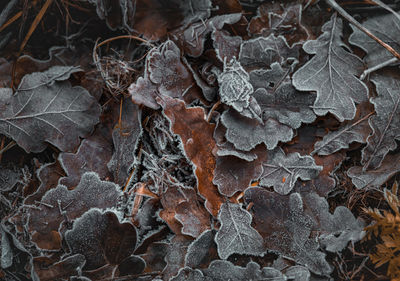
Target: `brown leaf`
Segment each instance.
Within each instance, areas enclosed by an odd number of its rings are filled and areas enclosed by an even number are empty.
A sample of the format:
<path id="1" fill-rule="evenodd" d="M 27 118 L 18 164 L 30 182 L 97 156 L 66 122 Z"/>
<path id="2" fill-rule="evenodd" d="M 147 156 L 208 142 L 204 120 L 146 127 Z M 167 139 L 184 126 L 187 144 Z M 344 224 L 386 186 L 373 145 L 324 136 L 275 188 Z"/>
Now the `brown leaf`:
<path id="1" fill-rule="evenodd" d="M 85 173 L 82 177 L 80 182 L 76 188 L 70 191 L 65 186 L 60 185 L 48 191 L 43 197 L 38 208 L 29 208 L 30 213 L 28 225 L 28 229 L 32 234 L 32 241 L 36 243 L 41 249 L 60 249 L 58 228 L 63 221 L 71 221 L 79 217 L 88 210 L 94 207 L 103 209 L 115 206 L 119 200 L 120 192 L 117 185 L 110 182 L 101 181 L 96 173 Z"/>
<path id="2" fill-rule="evenodd" d="M 259 145 L 251 151 L 257 155 L 257 158 L 253 161 L 248 161 L 232 156 L 221 156 L 216 159 L 216 168 L 214 172 L 214 177 L 213 181 L 218 187 L 220 193 L 229 197 L 239 191 L 243 191 L 250 186 L 252 180 L 258 179 L 262 172 L 262 164 L 266 159 L 267 151 L 264 145 Z"/>
<path id="3" fill-rule="evenodd" d="M 68 257 L 62 260 L 52 264 L 48 266 L 46 266 L 47 257 L 35 257 L 33 260 L 34 268 L 37 275 L 41 281 L 45 281 L 60 280 L 67 278 L 71 276 L 78 275 L 84 265 L 86 261 L 84 256 L 80 254 L 76 254 Z"/>
<path id="4" fill-rule="evenodd" d="M 58 160 L 67 174 L 67 176 L 60 179 L 59 183 L 71 188 L 76 186 L 85 172 L 96 172 L 101 179 L 106 179 L 112 176 L 108 169 L 107 164 L 112 156 L 112 146 L 109 139 L 107 139 L 96 130 L 95 134 L 86 139 L 84 139 L 79 147 L 77 152 L 73 153 L 60 153 Z"/>
<path id="5" fill-rule="evenodd" d="M 216 186 L 212 183 L 216 162 L 213 151 L 216 147 L 216 143 L 213 137 L 213 133 L 215 125 L 208 123 L 205 119 L 205 110 L 199 107 L 190 108 L 186 108 L 185 103 L 182 101 L 164 96 L 163 98 L 158 100 L 164 109 L 165 116 L 170 120 L 172 131 L 180 136 L 186 155 L 196 167 L 195 172 L 197 180 L 197 190 L 206 200 L 205 205 L 207 210 L 215 217 L 218 215 L 219 208 L 225 199 L 218 193 Z"/>

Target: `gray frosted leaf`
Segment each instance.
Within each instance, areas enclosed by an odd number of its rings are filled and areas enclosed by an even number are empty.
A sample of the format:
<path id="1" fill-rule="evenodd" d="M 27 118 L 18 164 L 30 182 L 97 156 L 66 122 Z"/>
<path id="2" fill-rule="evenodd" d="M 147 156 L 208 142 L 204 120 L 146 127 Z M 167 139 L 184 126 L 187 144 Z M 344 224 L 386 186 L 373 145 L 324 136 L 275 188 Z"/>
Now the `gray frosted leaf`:
<path id="1" fill-rule="evenodd" d="M 227 259 L 230 255 L 235 253 L 261 256 L 264 254 L 263 239 L 259 233 L 251 226 L 252 217 L 250 213 L 243 209 L 237 204 L 225 203 L 221 206 L 218 219 L 221 223 L 221 226 L 216 235 L 215 240 L 220 258 Z"/>
<path id="2" fill-rule="evenodd" d="M 242 17 L 242 13 L 236 13 L 234 14 L 229 14 L 219 15 L 211 18 L 202 22 L 197 22 L 193 23 L 183 30 L 181 29 L 174 33 L 174 41 L 181 45 L 185 53 L 193 57 L 199 57 L 203 53 L 204 49 L 204 44 L 209 33 L 211 33 L 214 29 L 221 30 L 225 24 L 233 24 L 239 21 Z"/>
<path id="3" fill-rule="evenodd" d="M 30 209 L 30 215 L 28 223 L 29 231 L 34 233 L 32 240 L 41 248 L 46 249 L 58 247 L 62 245 L 55 245 L 49 242 L 52 236 L 52 232 L 57 232 L 61 223 L 65 220 L 65 215 L 71 221 L 79 217 L 91 208 L 97 208 L 104 209 L 116 206 L 121 195 L 120 187 L 111 182 L 101 181 L 97 174 L 91 172 L 83 174 L 79 183 L 73 190 L 68 190 L 64 185 L 59 185 L 55 188 L 50 189 L 43 197 L 41 201 L 42 208 L 34 208 Z"/>
<path id="4" fill-rule="evenodd" d="M 181 23 L 183 26 L 197 21 L 207 19 L 210 15 L 212 4 L 211 0 L 190 0 L 186 1 L 178 1 L 179 3 L 179 8 L 182 12 L 184 18 L 182 22 Z"/>
<path id="5" fill-rule="evenodd" d="M 215 234 L 215 230 L 206 230 L 199 236 L 196 239 L 193 243 L 189 245 L 185 259 L 185 266 L 196 268 L 203 268 L 207 267 L 212 260 L 218 259 L 217 252 L 217 246 L 214 240 Z"/>
<path id="6" fill-rule="evenodd" d="M 236 149 L 247 151 L 249 151 L 259 144 L 264 143 L 269 150 L 274 149 L 277 145 L 279 141 L 286 142 L 290 141 L 293 137 L 293 131 L 291 127 L 280 123 L 277 120 L 270 118 L 261 123 L 254 119 L 252 119 L 242 116 L 234 110 L 230 109 L 222 113 L 221 120 L 222 124 L 227 128 L 225 136 L 229 142 L 233 143 Z"/>
<path id="7" fill-rule="evenodd" d="M 373 130 L 372 134 L 368 137 L 366 146 L 362 151 L 362 163 L 364 166 L 364 170 L 378 168 L 389 151 L 394 150 L 397 148 L 396 140 L 400 140 L 400 84 L 399 80 L 393 77 L 374 74 L 371 79 L 376 86 L 378 96 L 374 98 L 371 98 L 371 103 L 374 104 L 376 115 L 369 118 L 369 124 Z"/>
<path id="8" fill-rule="evenodd" d="M 179 49 L 173 41 L 168 40 L 158 47 L 151 50 L 147 56 L 146 61 L 146 66 L 148 67 L 149 77 L 150 81 L 158 85 L 158 91 L 162 94 L 174 97 L 182 97 L 186 91 L 191 88 L 194 81 L 191 73 L 183 63 L 181 59 L 181 54 Z"/>
<path id="9" fill-rule="evenodd" d="M 260 119 L 261 111 L 259 106 L 256 101 L 252 97 L 253 92 L 253 88 L 249 81 L 249 76 L 247 72 L 243 69 L 239 62 L 238 63 L 235 58 L 232 61 L 224 63 L 224 71 L 218 76 L 219 88 L 219 94 L 222 102 L 233 107 L 236 110 L 246 117 Z"/>
<path id="10" fill-rule="evenodd" d="M 214 29 L 212 33 L 213 45 L 215 49 L 218 59 L 222 62 L 226 61 L 230 62 L 234 57 L 238 59 L 239 49 L 242 42 L 242 38 L 239 36 L 231 36 L 227 31 L 223 30 Z"/>
<path id="11" fill-rule="evenodd" d="M 324 115 L 329 112 L 335 115 L 339 121 L 350 120 L 354 118 L 356 111 L 355 102 L 359 103 L 367 99 L 368 95 L 368 90 L 365 84 L 355 76 L 362 74 L 363 66 L 362 61 L 356 56 L 344 49 L 347 47 L 341 39 L 343 25 L 341 19 L 334 14 L 329 22 L 324 24 L 322 28 L 323 33 L 315 40 L 308 41 L 303 45 L 303 49 L 309 54 L 316 54 L 307 63 L 294 73 L 293 78 L 293 84 L 298 90 L 305 91 L 317 91 L 317 97 L 314 104 L 314 110 L 317 115 Z"/>
<path id="12" fill-rule="evenodd" d="M 268 187 L 272 186 L 276 192 L 283 195 L 288 194 L 293 188 L 297 180 L 297 179 L 308 180 L 312 179 L 318 176 L 319 172 L 322 171 L 323 166 L 317 166 L 314 160 L 310 155 L 302 156 L 298 153 L 293 153 L 286 155 L 281 148 L 277 148 L 274 150 L 269 152 L 267 156 L 267 162 L 263 163 L 263 172 L 260 178 L 260 185 Z"/>
<path id="13" fill-rule="evenodd" d="M 253 39 L 247 40 L 242 43 L 239 55 L 239 60 L 241 64 L 247 67 L 250 66 L 255 67 L 253 66 L 264 67 L 269 66 L 271 63 L 276 62 L 283 63 L 289 58 L 297 59 L 299 55 L 299 51 L 297 46 L 290 48 L 285 38 L 281 36 L 276 37 L 272 34 L 267 37 L 260 37 Z"/>
<path id="14" fill-rule="evenodd" d="M 273 63 L 270 69 L 265 69 L 255 70 L 250 73 L 250 80 L 256 90 L 253 95 L 257 101 L 261 108 L 263 121 L 272 118 L 276 120 L 295 129 L 300 127 L 302 123 L 312 123 L 316 118 L 312 108 L 316 96 L 308 93 L 298 92 L 293 86 L 287 70 L 282 69 L 281 65 L 277 63 Z"/>
<path id="15" fill-rule="evenodd" d="M 125 184 L 135 160 L 135 151 L 142 132 L 141 119 L 141 112 L 138 106 L 127 100 L 123 102 L 120 127 L 115 124 L 112 135 L 114 146 L 114 151 L 111 159 L 107 164 L 109 171 L 114 173 L 114 181 L 121 186 Z"/>
<path id="16" fill-rule="evenodd" d="M 1 238 L 1 258 L 0 256 L 1 264 L 0 262 L 1 268 L 5 269 L 11 266 L 12 266 L 13 260 L 14 255 L 12 249 L 11 244 L 8 237 L 6 233 L 2 228 L 0 225 L 0 230 L 1 230 L 0 234 Z"/>
<path id="17" fill-rule="evenodd" d="M 254 262 L 249 262 L 246 267 L 236 266 L 228 261 L 220 260 L 216 260 L 211 263 L 207 269 L 203 270 L 204 275 L 214 281 L 224 281 L 228 280 L 233 281 L 246 281 L 250 280 L 259 281 L 264 280 L 268 276 L 264 276 L 262 271 L 260 270 L 260 266 Z"/>
<path id="18" fill-rule="evenodd" d="M 312 155 L 317 154 L 321 156 L 328 155 L 332 154 L 342 149 L 350 148 L 348 147 L 352 142 L 365 143 L 367 138 L 371 131 L 370 127 L 367 121 L 371 113 L 370 113 L 360 118 L 355 119 L 352 121 L 343 123 L 337 131 L 331 131 L 324 136 L 322 140 L 315 143 L 314 145 L 314 149 L 311 154 Z"/>
<path id="19" fill-rule="evenodd" d="M 198 269 L 193 269 L 189 267 L 185 267 L 180 269 L 177 276 L 171 278 L 169 281 L 207 281 L 205 280 L 213 281 L 208 278 L 204 277 L 203 272 Z"/>
<path id="20" fill-rule="evenodd" d="M 364 171 L 362 166 L 353 166 L 346 172 L 351 179 L 353 184 L 359 189 L 363 189 L 376 188 L 380 187 L 392 177 L 397 174 L 400 170 L 400 154 L 399 153 L 392 155 L 387 155 L 383 161 L 380 167 L 374 170 L 370 170 Z"/>
<path id="21" fill-rule="evenodd" d="M 186 237 L 182 235 L 175 235 L 171 240 L 168 246 L 167 253 L 164 259 L 167 263 L 167 264 L 162 273 L 163 277 L 167 280 L 172 277 L 177 275 L 180 269 L 184 267 L 185 257 L 188 245 L 190 244 L 191 240 Z"/>
<path id="22" fill-rule="evenodd" d="M 309 270 L 305 267 L 296 265 L 298 266 L 292 266 L 285 270 L 284 269 L 284 273 L 288 280 L 299 281 L 309 281 L 311 276 L 311 274 Z"/>
<path id="23" fill-rule="evenodd" d="M 356 219 L 350 210 L 343 206 L 338 206 L 332 215 L 329 210 L 329 205 L 325 198 L 319 196 L 315 193 L 308 193 L 303 196 L 303 200 L 308 209 L 310 209 L 313 217 L 317 223 L 320 232 L 319 239 L 320 246 L 330 252 L 340 252 L 345 248 L 350 241 L 355 242 L 359 241 L 365 236 L 364 227 L 364 223 L 360 220 Z"/>
<path id="24" fill-rule="evenodd" d="M 256 159 L 257 159 L 257 155 L 252 151 L 242 151 L 235 149 L 233 144 L 229 142 L 224 142 L 226 143 L 218 144 L 218 148 L 217 155 L 220 156 L 234 156 L 236 157 L 247 161 L 250 162 Z"/>
<path id="25" fill-rule="evenodd" d="M 299 264 L 306 266 L 311 271 L 320 275 L 328 275 L 332 272 L 332 268 L 325 259 L 325 254 L 319 250 L 319 243 L 312 234 L 317 234 L 319 230 L 317 222 L 309 215 L 305 205 L 300 194 L 293 192 L 290 196 L 282 195 L 257 187 L 251 187 L 246 190 L 245 195 L 245 202 L 248 203 L 252 202 L 253 219 L 257 230 L 264 238 L 265 247 L 270 250 L 276 251 L 285 256 L 291 258 Z"/>
<path id="26" fill-rule="evenodd" d="M 82 87 L 72 87 L 68 81 L 59 81 L 64 79 L 72 72 L 71 68 L 61 67 L 52 67 L 48 70 L 44 72 L 37 72 L 24 76 L 15 94 L 2 97 L 1 102 L 9 105 L 7 110 L 0 112 L 0 133 L 14 139 L 18 145 L 28 152 L 42 152 L 46 147 L 46 141 L 63 151 L 72 151 L 79 143 L 79 138 L 87 136 L 93 130 L 93 126 L 98 123 L 101 111 L 101 107 L 93 97 Z M 5 104 L 0 104 L 0 108 L 4 108 Z"/>
<path id="27" fill-rule="evenodd" d="M 374 34 L 378 36 L 382 41 L 390 45 L 395 50 L 400 53 L 400 24 L 398 19 L 391 13 L 387 14 L 381 15 L 375 15 L 368 17 L 366 21 L 364 21 L 362 25 Z M 367 54 L 364 59 L 369 68 L 370 68 L 394 57 L 388 50 L 371 38 L 359 29 L 351 25 L 353 32 L 349 38 L 350 43 L 359 47 L 364 50 Z"/>

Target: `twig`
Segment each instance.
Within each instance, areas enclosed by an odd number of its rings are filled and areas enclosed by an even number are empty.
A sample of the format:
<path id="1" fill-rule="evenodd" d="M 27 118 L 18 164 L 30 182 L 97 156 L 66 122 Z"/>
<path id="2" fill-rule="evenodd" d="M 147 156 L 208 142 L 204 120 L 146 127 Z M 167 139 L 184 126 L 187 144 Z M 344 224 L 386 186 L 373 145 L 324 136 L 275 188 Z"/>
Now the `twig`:
<path id="1" fill-rule="evenodd" d="M 400 59 L 400 54 L 389 45 L 381 40 L 373 34 L 367 29 L 363 26 L 349 14 L 340 6 L 337 4 L 335 0 L 326 0 L 327 3 L 338 12 L 347 20 L 374 40 L 379 44 L 389 51 L 392 55 L 399 59 Z"/>
<path id="2" fill-rule="evenodd" d="M 383 8 L 390 12 L 400 21 L 400 15 L 396 12 L 390 7 L 386 4 L 379 0 L 369 0 L 371 1 Z"/>
<path id="3" fill-rule="evenodd" d="M 399 60 L 399 59 L 395 57 L 390 59 L 378 64 L 378 65 L 372 67 L 365 70 L 360 77 L 360 81 L 361 80 L 365 79 L 367 75 L 371 73 L 387 66 L 394 63 L 398 62 Z"/>

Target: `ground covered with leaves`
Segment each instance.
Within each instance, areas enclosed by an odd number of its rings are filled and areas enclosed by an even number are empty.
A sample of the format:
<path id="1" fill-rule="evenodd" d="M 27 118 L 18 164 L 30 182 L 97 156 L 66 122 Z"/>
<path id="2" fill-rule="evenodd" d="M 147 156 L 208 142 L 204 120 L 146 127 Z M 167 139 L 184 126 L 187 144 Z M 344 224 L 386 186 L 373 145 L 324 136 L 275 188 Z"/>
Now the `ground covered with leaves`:
<path id="1" fill-rule="evenodd" d="M 400 1 L 342 1 L 174 0 L 31 0 L 9 0 L 0 2 L 0 280 L 48 280 L 227 281 L 257 281 L 400 280 L 400 202 L 397 195 L 400 166 L 400 73 L 398 66 L 400 46 Z"/>

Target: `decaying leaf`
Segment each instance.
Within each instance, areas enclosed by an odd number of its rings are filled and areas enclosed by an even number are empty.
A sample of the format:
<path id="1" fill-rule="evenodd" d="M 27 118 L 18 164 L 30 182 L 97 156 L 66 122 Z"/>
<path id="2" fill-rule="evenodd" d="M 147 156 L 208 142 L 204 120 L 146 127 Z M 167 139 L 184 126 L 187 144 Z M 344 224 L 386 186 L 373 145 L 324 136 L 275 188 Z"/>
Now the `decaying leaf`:
<path id="1" fill-rule="evenodd" d="M 258 16 L 252 18 L 248 27 L 249 32 L 253 34 L 261 34 L 264 36 L 270 35 L 271 33 L 276 35 L 280 34 L 286 37 L 288 41 L 291 45 L 303 42 L 310 36 L 308 31 L 301 22 L 303 5 L 295 2 L 278 2 L 263 2 L 258 8 Z"/>
<path id="2" fill-rule="evenodd" d="M 316 40 L 307 41 L 302 47 L 308 54 L 316 54 L 307 63 L 294 73 L 293 78 L 293 84 L 298 90 L 305 91 L 317 91 L 317 97 L 314 104 L 314 112 L 318 115 L 324 115 L 330 112 L 340 121 L 353 119 L 356 112 L 355 102 L 359 103 L 366 100 L 368 95 L 368 90 L 365 84 L 359 80 L 356 76 L 361 74 L 363 69 L 363 63 L 358 57 L 345 50 L 346 46 L 341 39 L 343 26 L 342 20 L 335 13 L 331 18 L 322 28 L 323 34 Z"/>
<path id="3" fill-rule="evenodd" d="M 100 107 L 97 102 L 84 88 L 76 86 L 72 88 L 68 81 L 64 81 L 77 69 L 73 67 L 67 67 L 55 66 L 44 72 L 37 72 L 24 76 L 15 94 L 11 96 L 11 91 L 3 90 L 0 101 L 0 109 L 8 104 L 7 109 L 0 112 L 0 132 L 3 134 L 12 138 L 27 152 L 41 152 L 47 147 L 45 142 L 49 142 L 63 151 L 72 151 L 79 143 L 79 137 L 85 137 L 93 130 L 93 126 L 98 122 L 100 113 Z"/>
<path id="4" fill-rule="evenodd" d="M 110 182 L 100 180 L 97 174 L 93 173 L 84 173 L 77 187 L 72 190 L 68 190 L 64 185 L 59 185 L 55 188 L 51 189 L 45 194 L 40 202 L 39 208 L 31 208 L 28 226 L 29 230 L 32 234 L 32 239 L 40 248 L 47 249 L 59 249 L 60 245 L 60 235 L 58 232 L 60 224 L 64 221 L 69 222 L 79 217 L 91 208 L 96 208 L 105 209 L 116 205 L 121 194 L 117 185 Z"/>
<path id="5" fill-rule="evenodd" d="M 310 155 L 302 156 L 298 153 L 293 153 L 286 155 L 281 148 L 277 148 L 274 150 L 268 152 L 267 161 L 262 164 L 263 168 L 263 171 L 260 178 L 260 186 L 273 187 L 276 192 L 283 195 L 288 194 L 293 188 L 296 182 L 299 178 L 303 180 L 309 180 L 318 176 L 319 172 L 322 170 L 322 166 L 317 166 L 314 160 Z"/>
<path id="6" fill-rule="evenodd" d="M 218 259 L 217 246 L 214 240 L 215 236 L 215 230 L 206 230 L 194 241 L 188 246 L 187 253 L 185 259 L 185 266 L 193 268 L 205 268 L 209 265 L 212 260 Z"/>
<path id="7" fill-rule="evenodd" d="M 110 141 L 97 132 L 88 138 L 83 140 L 76 153 L 62 152 L 59 156 L 59 161 L 67 176 L 60 179 L 59 183 L 69 188 L 74 187 L 79 183 L 82 175 L 86 172 L 94 172 L 98 174 L 101 179 L 105 179 L 111 176 L 106 164 L 110 159 L 112 155 L 112 149 Z"/>
<path id="8" fill-rule="evenodd" d="M 80 254 L 85 256 L 86 262 L 83 270 L 93 270 L 107 264 L 116 265 L 120 264 L 123 260 L 131 255 L 136 247 L 137 235 L 135 227 L 129 223 L 120 223 L 118 217 L 114 212 L 108 211 L 103 213 L 101 210 L 93 208 L 74 221 L 73 228 L 65 233 L 65 239 L 73 254 Z"/>
<path id="9" fill-rule="evenodd" d="M 203 53 L 204 49 L 204 44 L 206 40 L 206 36 L 212 32 L 214 29 L 221 30 L 225 24 L 233 24 L 237 22 L 241 19 L 242 15 L 240 12 L 235 14 L 226 14 L 213 17 L 205 21 L 201 22 L 197 22 L 192 24 L 187 27 L 182 28 L 177 30 L 173 33 L 174 37 L 173 39 L 177 44 L 181 46 L 185 53 L 193 57 L 199 57 Z"/>
<path id="10" fill-rule="evenodd" d="M 227 31 L 223 30 L 214 29 L 212 33 L 213 45 L 215 49 L 217 56 L 221 62 L 230 62 L 234 57 L 237 58 L 239 57 L 239 49 L 243 39 L 239 36 L 231 36 Z"/>
<path id="11" fill-rule="evenodd" d="M 221 223 L 221 227 L 216 233 L 215 240 L 220 258 L 227 259 L 230 255 L 235 253 L 261 256 L 264 254 L 263 239 L 259 233 L 255 229 L 251 227 L 252 216 L 238 204 L 224 203 L 221 207 L 218 219 Z"/>
<path id="12" fill-rule="evenodd" d="M 54 263 L 47 267 L 40 264 L 38 260 L 43 257 L 35 257 L 34 260 L 35 271 L 39 280 L 44 281 L 61 280 L 68 277 L 76 275 L 80 275 L 80 273 L 86 262 L 85 256 L 80 254 L 76 254 L 65 258 L 58 262 Z"/>
<path id="13" fill-rule="evenodd" d="M 248 161 L 232 156 L 221 156 L 216 159 L 216 167 L 214 171 L 214 177 L 213 181 L 218 187 L 219 192 L 224 195 L 230 197 L 237 192 L 241 192 L 251 185 L 252 180 L 257 180 L 260 176 L 262 172 L 262 164 L 266 158 L 267 152 L 264 145 L 260 145 L 253 150 L 257 158 L 253 161 Z"/>
<path id="14" fill-rule="evenodd" d="M 376 86 L 378 94 L 376 98 L 371 98 L 371 103 L 374 104 L 376 115 L 369 118 L 369 124 L 373 131 L 367 140 L 367 146 L 362 151 L 362 162 L 364 170 L 379 168 L 383 160 L 389 151 L 396 149 L 397 145 L 396 140 L 400 140 L 400 84 L 397 78 L 375 74 L 371 80 L 372 80 Z"/>
<path id="15" fill-rule="evenodd" d="M 135 151 L 142 133 L 141 118 L 141 112 L 138 107 L 127 99 L 125 99 L 122 105 L 121 120 L 114 127 L 112 134 L 114 149 L 112 157 L 107 164 L 109 171 L 113 173 L 115 182 L 121 186 L 124 186 L 130 174 L 131 169 L 135 160 Z"/>
<path id="16" fill-rule="evenodd" d="M 289 47 L 285 38 L 281 36 L 276 37 L 272 34 L 267 37 L 259 37 L 252 39 L 243 42 L 240 49 L 239 60 L 242 65 L 246 67 L 268 67 L 274 62 L 279 62 L 281 65 L 291 59 L 297 59 L 299 55 L 298 47 Z"/>
<path id="17" fill-rule="evenodd" d="M 210 213 L 215 217 L 217 216 L 220 206 L 224 202 L 223 198 L 218 192 L 216 187 L 213 183 L 213 172 L 215 168 L 215 158 L 213 154 L 216 144 L 213 137 L 214 125 L 209 123 L 205 119 L 205 114 L 203 109 L 199 107 L 190 108 L 186 108 L 184 102 L 164 96 L 163 99 L 159 101 L 164 109 L 165 116 L 170 120 L 172 131 L 180 137 L 187 157 L 196 167 L 195 172 L 197 180 L 197 190 L 206 200 L 205 206 Z"/>

